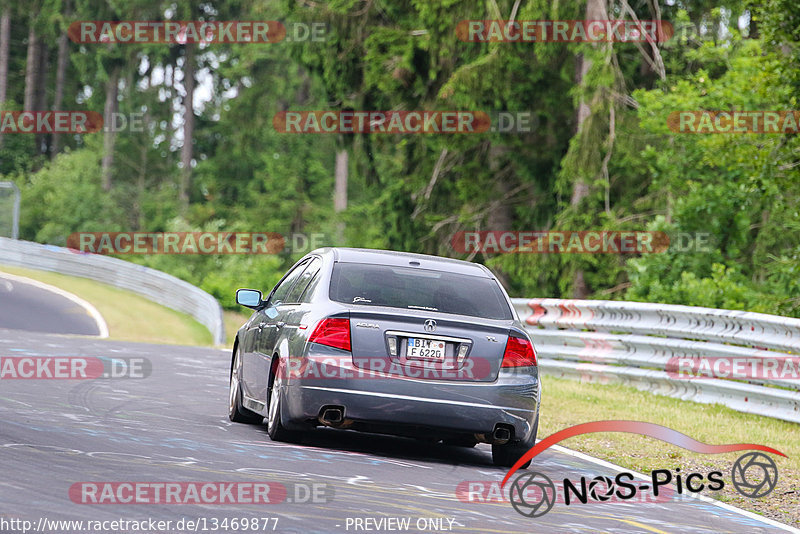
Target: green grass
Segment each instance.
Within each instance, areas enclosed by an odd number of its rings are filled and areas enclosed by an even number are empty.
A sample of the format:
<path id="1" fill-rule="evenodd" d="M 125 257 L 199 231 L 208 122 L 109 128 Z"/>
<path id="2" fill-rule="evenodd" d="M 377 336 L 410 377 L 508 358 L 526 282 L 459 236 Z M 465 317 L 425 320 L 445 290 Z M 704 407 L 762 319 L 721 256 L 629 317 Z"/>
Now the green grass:
<path id="1" fill-rule="evenodd" d="M 543 437 L 568 426 L 582 422 L 610 419 L 626 419 L 652 422 L 675 429 L 700 441 L 714 444 L 723 443 L 761 443 L 777 449 L 790 456 L 786 464 L 800 471 L 800 425 L 775 419 L 738 412 L 719 405 L 700 404 L 640 391 L 630 387 L 615 385 L 584 384 L 570 380 L 544 376 L 542 397 L 540 433 Z M 564 443 L 582 442 L 593 443 L 598 439 L 629 442 L 635 440 L 640 450 L 649 452 L 656 457 L 668 454 L 684 454 L 683 449 L 666 445 L 658 440 L 627 434 L 609 433 L 573 438 Z M 646 455 L 636 468 L 643 468 L 648 464 Z M 606 455 L 613 456 L 614 451 L 608 451 Z"/>
<path id="2" fill-rule="evenodd" d="M 0 271 L 30 278 L 56 287 L 74 294 L 92 304 L 104 318 L 108 326 L 110 339 L 154 343 L 193 345 L 211 345 L 213 340 L 207 328 L 189 316 L 157 304 L 133 293 L 110 286 L 93 280 L 54 273 L 0 265 Z"/>
<path id="3" fill-rule="evenodd" d="M 653 394 L 622 385 L 585 384 L 570 380 L 544 376 L 539 431 L 540 439 L 573 425 L 592 421 L 621 419 L 651 422 L 671 428 L 699 441 L 711 444 L 749 443 L 766 445 L 785 453 L 789 458 L 773 456 L 778 466 L 779 480 L 776 489 L 768 496 L 757 500 L 745 498 L 738 494 L 730 484 L 730 473 L 733 463 L 743 452 L 710 455 L 698 454 L 652 438 L 626 433 L 597 433 L 570 438 L 560 444 L 567 447 L 614 463 L 626 468 L 646 473 L 659 468 L 674 470 L 679 467 L 684 474 L 693 471 L 704 473 L 715 470 L 723 472 L 727 484 L 721 492 L 704 494 L 777 520 L 800 526 L 800 425 L 766 417 L 742 413 L 719 405 L 701 404 Z"/>
<path id="4" fill-rule="evenodd" d="M 226 333 L 227 345 L 232 347 L 238 329 L 248 320 L 252 313 L 227 310 L 224 310 L 223 315 L 223 319 Z M 247 308 L 242 307 L 243 311 Z"/>

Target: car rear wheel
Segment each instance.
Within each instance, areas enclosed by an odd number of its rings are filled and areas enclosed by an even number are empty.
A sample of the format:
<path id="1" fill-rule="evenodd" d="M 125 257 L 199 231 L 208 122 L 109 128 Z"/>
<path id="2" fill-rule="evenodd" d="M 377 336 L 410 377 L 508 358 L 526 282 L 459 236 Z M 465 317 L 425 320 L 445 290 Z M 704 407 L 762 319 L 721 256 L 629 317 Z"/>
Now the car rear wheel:
<path id="1" fill-rule="evenodd" d="M 262 416 L 243 407 L 242 402 L 241 375 L 241 359 L 240 350 L 237 344 L 234 355 L 230 378 L 229 391 L 229 419 L 233 422 L 251 424 L 260 424 L 263 420 Z"/>
<path id="2" fill-rule="evenodd" d="M 492 444 L 492 456 L 494 465 L 500 467 L 512 467 L 530 447 L 520 443 L 509 443 L 504 445 Z M 526 468 L 531 464 L 530 460 L 521 466 L 521 468 Z"/>
<path id="3" fill-rule="evenodd" d="M 510 443 L 502 445 L 496 444 L 492 444 L 492 456 L 494 465 L 500 467 L 511 467 L 535 444 L 538 431 L 538 413 L 537 415 L 529 441 Z M 519 468 L 525 469 L 530 465 L 531 461 L 529 460 Z"/>
<path id="4" fill-rule="evenodd" d="M 273 441 L 293 442 L 298 440 L 299 436 L 297 432 L 286 429 L 281 422 L 281 392 L 284 381 L 276 359 L 273 368 L 273 378 L 272 385 L 270 389 L 270 395 L 268 407 L 267 428 L 268 434 Z"/>
<path id="5" fill-rule="evenodd" d="M 465 437 L 449 438 L 443 440 L 443 444 L 447 446 L 455 446 L 459 447 L 472 448 L 476 446 L 477 442 L 474 438 L 470 436 Z"/>

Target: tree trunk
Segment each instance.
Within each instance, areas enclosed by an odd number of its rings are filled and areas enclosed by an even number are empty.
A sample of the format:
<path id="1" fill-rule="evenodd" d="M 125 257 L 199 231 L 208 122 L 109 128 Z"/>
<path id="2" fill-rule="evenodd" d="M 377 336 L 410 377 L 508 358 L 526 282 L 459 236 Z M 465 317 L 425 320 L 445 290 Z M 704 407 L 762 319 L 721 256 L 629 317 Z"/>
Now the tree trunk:
<path id="1" fill-rule="evenodd" d="M 605 0 L 587 0 L 586 11 L 586 20 L 604 20 L 608 18 L 606 13 Z M 581 202 L 589 193 L 589 186 L 585 182 L 582 177 L 578 177 L 573 187 L 573 193 L 571 199 L 571 205 L 575 206 Z M 581 55 L 579 59 L 575 82 L 579 86 L 583 86 L 585 78 L 592 66 L 592 62 Z M 583 97 L 582 97 L 579 103 L 577 114 L 577 121 L 576 136 L 581 130 L 584 123 L 591 113 L 591 109 Z"/>
<path id="2" fill-rule="evenodd" d="M 138 230 L 144 229 L 146 225 L 146 221 L 143 207 L 146 190 L 146 181 L 148 165 L 148 142 L 142 141 L 140 149 L 140 159 L 137 183 L 137 199 L 136 203 L 137 217 L 136 222 Z M 149 110 L 144 115 L 144 124 L 148 124 L 150 120 Z"/>
<path id="3" fill-rule="evenodd" d="M 56 72 L 55 91 L 52 110 L 56 111 L 60 111 L 63 103 L 64 89 L 68 59 L 68 38 L 65 31 L 60 37 L 58 43 L 58 51 Z M 53 133 L 52 141 L 50 149 L 51 154 L 51 158 L 55 158 L 61 147 L 61 134 L 57 133 Z"/>
<path id="4" fill-rule="evenodd" d="M 488 166 L 494 177 L 494 184 L 493 195 L 495 200 L 490 203 L 491 208 L 488 213 L 486 221 L 487 229 L 491 231 L 509 231 L 513 230 L 514 217 L 509 194 L 512 188 L 511 182 L 514 178 L 513 174 L 508 173 L 504 171 L 505 158 L 509 150 L 508 147 L 492 143 L 488 150 Z M 511 281 L 500 266 L 492 266 L 492 271 L 504 287 L 510 287 Z"/>
<path id="5" fill-rule="evenodd" d="M 183 146 L 181 152 L 181 165 L 182 163 L 179 194 L 180 211 L 184 213 L 188 210 L 192 171 L 191 164 L 193 153 L 193 133 L 195 120 L 193 106 L 193 96 L 195 85 L 194 75 L 195 71 L 194 58 L 194 44 L 186 44 L 183 71 L 183 83 L 186 94 L 184 100 Z"/>
<path id="6" fill-rule="evenodd" d="M 38 78 L 35 89 L 33 109 L 37 111 L 43 111 L 48 109 L 46 88 L 48 83 L 49 61 L 48 45 L 39 38 L 38 60 L 39 58 Z M 35 135 L 36 148 L 37 153 L 48 153 L 48 135 L 40 132 Z"/>
<path id="7" fill-rule="evenodd" d="M 33 110 L 37 93 L 37 88 L 40 78 L 39 67 L 40 69 L 40 55 L 41 45 L 32 24 L 29 30 L 27 49 L 26 68 L 23 108 L 24 112 Z"/>
<path id="8" fill-rule="evenodd" d="M 493 195 L 496 200 L 490 203 L 492 207 L 488 213 L 487 220 L 487 227 L 489 230 L 502 231 L 511 231 L 513 224 L 513 216 L 510 201 L 507 197 L 511 189 L 510 179 L 509 175 L 503 176 L 503 164 L 504 158 L 509 149 L 505 147 L 497 144 L 493 144 L 489 147 L 487 156 L 489 169 L 495 177 Z"/>
<path id="9" fill-rule="evenodd" d="M 605 0 L 587 0 L 585 20 L 604 20 L 608 18 L 606 11 Z M 578 206 L 589 194 L 589 186 L 582 177 L 578 176 L 574 184 L 570 203 L 573 208 Z M 573 281 L 573 298 L 585 298 L 590 293 L 586 284 L 583 269 L 577 269 Z M 591 109 L 582 96 L 578 106 L 576 135 L 579 135 L 586 119 L 591 115 Z M 584 80 L 592 65 L 591 61 L 580 55 L 576 75 L 575 83 L 579 86 L 584 85 Z"/>
<path id="10" fill-rule="evenodd" d="M 10 46 L 10 10 L 6 7 L 0 16 L 0 106 L 7 98 L 9 52 Z"/>
<path id="11" fill-rule="evenodd" d="M 117 101 L 120 69 L 120 65 L 115 65 L 112 69 L 106 84 L 106 94 L 104 112 L 104 149 L 101 167 L 102 182 L 102 186 L 105 191 L 110 191 L 112 184 L 112 179 L 111 174 L 114 161 L 114 154 L 116 139 L 116 133 L 113 127 L 113 118 L 118 109 L 118 105 Z"/>
<path id="12" fill-rule="evenodd" d="M 753 11 L 751 8 L 749 25 L 747 38 L 755 40 L 760 38 L 760 28 L 757 21 L 754 17 Z"/>
<path id="13" fill-rule="evenodd" d="M 10 39 L 10 10 L 6 6 L 0 15 L 0 109 L 4 108 L 3 105 L 7 98 L 8 76 L 9 51 Z M 0 146 L 2 146 L 3 140 L 2 134 L 0 132 Z"/>

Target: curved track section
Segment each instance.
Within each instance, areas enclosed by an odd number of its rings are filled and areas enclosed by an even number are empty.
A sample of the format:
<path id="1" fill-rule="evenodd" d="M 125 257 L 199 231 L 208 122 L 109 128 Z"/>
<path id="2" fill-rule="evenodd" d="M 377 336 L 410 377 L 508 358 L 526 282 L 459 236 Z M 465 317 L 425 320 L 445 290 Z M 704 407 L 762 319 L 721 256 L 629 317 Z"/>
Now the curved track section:
<path id="1" fill-rule="evenodd" d="M 0 328 L 4 328 L 34 332 L 47 332 L 51 333 L 89 335 L 108 337 L 108 330 L 103 319 L 94 307 L 77 297 L 52 286 L 22 277 L 0 272 Z"/>

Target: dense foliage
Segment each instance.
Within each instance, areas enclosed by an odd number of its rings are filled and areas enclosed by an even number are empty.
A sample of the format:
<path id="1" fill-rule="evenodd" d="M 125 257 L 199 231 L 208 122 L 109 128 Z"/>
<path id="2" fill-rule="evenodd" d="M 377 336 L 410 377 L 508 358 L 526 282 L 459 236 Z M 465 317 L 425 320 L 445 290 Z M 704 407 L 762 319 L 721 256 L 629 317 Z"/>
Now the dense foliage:
<path id="1" fill-rule="evenodd" d="M 32 56 L 44 69 L 37 82 L 43 93 L 30 103 L 51 110 L 62 94 L 61 109 L 103 111 L 112 97 L 120 113 L 139 113 L 145 118 L 145 130 L 68 136 L 2 135 L 0 180 L 14 180 L 23 191 L 21 238 L 61 245 L 75 231 L 168 231 L 207 230 L 324 233 L 331 244 L 397 249 L 461 257 L 485 263 L 501 276 L 513 295 L 627 299 L 752 310 L 800 316 L 800 142 L 795 134 L 677 134 L 667 126 L 669 113 L 682 110 L 794 110 L 800 108 L 800 5 L 790 0 L 677 1 L 661 7 L 650 1 L 585 0 L 569 2 L 494 0 L 485 3 L 457 0 L 207 1 L 34 0 L 25 4 L 0 0 L 0 10 L 11 18 L 6 100 L 1 109 L 24 110 Z M 281 20 L 287 25 L 325 23 L 325 40 L 258 44 L 67 44 L 63 76 L 58 76 L 59 38 L 73 20 Z M 287 134 L 276 132 L 272 118 L 282 110 L 468 110 L 530 112 L 534 124 L 529 132 L 457 135 Z M 596 254 L 459 254 L 450 244 L 455 231 L 504 230 L 641 230 L 712 234 L 711 249 L 640 255 Z M 585 18 L 588 9 L 604 9 L 610 19 L 664 19 L 675 26 L 675 36 L 663 43 L 474 43 L 458 40 L 455 27 L 464 19 L 564 20 Z M 301 251 L 270 256 L 127 256 L 195 283 L 231 306 L 235 287 L 269 288 Z M 347 209 L 334 210 L 335 161 L 347 153 Z M 197 80 L 187 101 L 187 75 Z M 39 41 L 38 56 L 30 50 L 33 35 Z M 187 139 L 187 107 L 194 118 Z"/>

